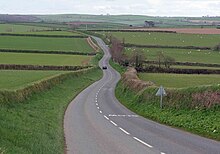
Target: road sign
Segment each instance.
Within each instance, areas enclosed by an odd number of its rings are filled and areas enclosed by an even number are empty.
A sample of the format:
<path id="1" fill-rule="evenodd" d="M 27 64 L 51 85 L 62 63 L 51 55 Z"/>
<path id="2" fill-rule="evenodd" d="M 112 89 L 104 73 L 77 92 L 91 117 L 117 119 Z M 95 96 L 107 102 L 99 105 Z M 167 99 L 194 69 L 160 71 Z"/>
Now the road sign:
<path id="1" fill-rule="evenodd" d="M 160 107 L 163 108 L 163 96 L 166 96 L 167 95 L 165 90 L 162 85 L 161 87 L 160 85 L 160 87 L 157 92 L 156 95 L 156 96 L 160 96 L 161 98 L 160 103 Z"/>
<path id="2" fill-rule="evenodd" d="M 165 89 L 164 90 L 163 86 L 160 86 L 159 90 L 157 91 L 156 96 L 166 96 L 167 95 Z"/>

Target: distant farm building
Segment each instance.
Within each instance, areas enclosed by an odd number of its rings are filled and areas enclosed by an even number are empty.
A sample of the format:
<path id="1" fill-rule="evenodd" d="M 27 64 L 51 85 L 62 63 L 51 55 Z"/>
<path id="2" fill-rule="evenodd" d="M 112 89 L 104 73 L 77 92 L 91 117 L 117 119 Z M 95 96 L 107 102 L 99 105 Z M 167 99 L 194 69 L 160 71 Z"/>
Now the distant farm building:
<path id="1" fill-rule="evenodd" d="M 145 21 L 144 23 L 144 27 L 154 27 L 155 25 L 156 24 L 152 21 Z"/>

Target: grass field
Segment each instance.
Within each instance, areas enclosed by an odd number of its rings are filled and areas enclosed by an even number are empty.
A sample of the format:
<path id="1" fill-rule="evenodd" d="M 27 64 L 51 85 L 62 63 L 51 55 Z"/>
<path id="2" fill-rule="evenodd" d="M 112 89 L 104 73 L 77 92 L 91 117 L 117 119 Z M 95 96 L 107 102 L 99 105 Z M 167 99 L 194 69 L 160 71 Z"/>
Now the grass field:
<path id="1" fill-rule="evenodd" d="M 39 31 L 37 32 L 21 32 L 17 34 L 26 34 L 41 35 L 53 35 L 51 36 L 55 35 L 68 36 L 81 36 L 83 35 L 75 32 L 63 31 Z"/>
<path id="2" fill-rule="evenodd" d="M 49 77 L 63 73 L 65 72 L 57 71 L 21 71 L 1 70 L 0 73 L 0 85 L 1 85 L 0 89 L 2 90 L 6 89 L 8 90 L 12 90 L 19 89 L 25 87 L 29 84 L 43 79 Z"/>
<path id="3" fill-rule="evenodd" d="M 92 52 L 93 50 L 88 44 L 84 38 L 50 38 L 36 37 L 32 37 L 12 36 L 0 36 L 0 48 L 5 49 L 14 49 L 18 50 L 20 49 L 29 50 L 56 51 L 69 51 L 88 52 Z"/>
<path id="4" fill-rule="evenodd" d="M 0 151 L 6 151 L 2 153 L 19 154 L 27 154 L 34 153 L 59 154 L 64 153 L 65 149 L 64 136 L 63 125 L 63 121 L 64 113 L 68 104 L 72 101 L 75 96 L 86 87 L 97 80 L 102 76 L 102 72 L 97 69 L 93 71 L 88 73 L 87 73 L 82 76 L 76 76 L 68 79 L 46 91 L 38 93 L 32 95 L 28 100 L 21 103 L 13 103 L 9 105 L 1 105 L 0 110 L 0 134 L 1 138 L 0 141 Z"/>
<path id="5" fill-rule="evenodd" d="M 34 26 L 23 25 L 9 24 L 0 24 L 0 33 L 16 33 L 25 32 L 29 32 L 39 30 L 50 30 L 51 28 L 44 27 Z"/>
<path id="6" fill-rule="evenodd" d="M 215 63 L 219 64 L 220 62 L 220 52 L 214 51 L 204 50 L 198 51 L 200 50 L 179 49 L 171 49 L 153 48 L 126 48 L 126 52 L 125 53 L 129 56 L 131 56 L 134 50 L 135 51 L 143 51 L 147 60 L 156 60 L 158 52 L 162 52 L 165 54 L 163 55 L 169 56 L 175 58 L 176 61 L 183 62 L 190 62 L 209 63 Z"/>
<path id="7" fill-rule="evenodd" d="M 163 85 L 164 87 L 171 88 L 182 88 L 198 86 L 205 85 L 215 85 L 220 84 L 220 75 L 197 75 L 179 74 L 172 74 L 154 73 L 139 73 L 138 76 L 139 76 L 141 80 L 150 81 L 154 82 L 157 86 Z"/>
<path id="8" fill-rule="evenodd" d="M 111 34 L 116 37 L 122 40 L 123 38 L 125 39 L 125 43 L 135 44 L 142 45 L 154 45 L 173 46 L 189 46 L 208 47 L 213 47 L 218 44 L 220 43 L 220 35 L 216 35 L 196 34 L 182 34 L 168 33 L 148 32 L 113 32 L 109 33 L 105 32 L 105 33 L 102 32 L 101 34 L 105 35 L 109 35 Z"/>
<path id="9" fill-rule="evenodd" d="M 0 53 L 0 63 L 3 64 L 12 64 L 31 65 L 45 65 L 64 66 L 77 66 L 88 65 L 92 58 L 92 56 L 71 55 L 67 55 L 49 54 L 43 54 L 25 53 L 6 53 L 2 52 L 4 53 Z"/>

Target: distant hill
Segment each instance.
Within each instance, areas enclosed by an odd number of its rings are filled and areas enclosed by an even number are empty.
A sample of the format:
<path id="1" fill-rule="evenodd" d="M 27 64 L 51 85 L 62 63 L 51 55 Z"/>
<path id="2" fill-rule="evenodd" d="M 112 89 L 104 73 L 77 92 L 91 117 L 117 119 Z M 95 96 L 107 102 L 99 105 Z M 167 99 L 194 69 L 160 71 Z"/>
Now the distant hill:
<path id="1" fill-rule="evenodd" d="M 38 22 L 42 20 L 38 18 L 38 17 L 30 15 L 12 15 L 4 14 L 0 14 L 0 21 L 3 22 Z"/>

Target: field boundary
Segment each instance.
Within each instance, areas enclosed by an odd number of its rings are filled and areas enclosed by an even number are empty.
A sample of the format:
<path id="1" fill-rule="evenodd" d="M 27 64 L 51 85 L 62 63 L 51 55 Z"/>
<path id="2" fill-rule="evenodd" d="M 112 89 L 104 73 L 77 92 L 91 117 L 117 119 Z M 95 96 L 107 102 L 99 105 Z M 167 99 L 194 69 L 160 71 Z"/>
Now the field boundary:
<path id="1" fill-rule="evenodd" d="M 101 32 L 151 32 L 166 33 L 178 33 L 176 31 L 172 31 L 162 30 L 164 31 L 156 30 L 136 30 L 130 29 L 132 30 L 87 30 L 90 31 L 94 32 L 92 31 Z"/>
<path id="2" fill-rule="evenodd" d="M 91 68 L 93 66 L 59 66 L 43 65 L 25 65 L 9 64 L 0 64 L 0 70 L 50 70 L 65 71 L 74 71 L 78 70 Z"/>
<path id="3" fill-rule="evenodd" d="M 220 74 L 220 70 L 210 69 L 187 69 L 171 68 L 165 68 L 154 66 L 147 66 L 149 67 L 141 68 L 136 68 L 138 72 L 145 73 L 168 73 L 183 74 Z"/>
<path id="4" fill-rule="evenodd" d="M 178 65 L 183 66 L 181 65 L 186 66 L 194 66 L 209 67 L 220 67 L 220 64 L 213 64 L 215 63 L 211 64 L 205 63 L 189 62 L 170 62 L 171 65 Z M 154 64 L 158 65 L 158 62 L 156 61 L 144 61 L 145 64 Z M 163 65 L 163 62 L 162 63 Z"/>
<path id="5" fill-rule="evenodd" d="M 4 104 L 17 103 L 21 102 L 27 99 L 31 94 L 46 90 L 57 84 L 61 83 L 62 81 L 68 78 L 72 78 L 73 77 L 82 75 L 87 72 L 92 71 L 95 69 L 96 69 L 96 67 L 92 67 L 92 68 L 85 69 L 76 71 L 75 72 L 65 73 L 57 75 L 51 76 L 53 77 L 45 78 L 43 79 L 32 83 L 26 87 L 21 89 L 15 90 L 9 91 L 11 90 L 0 90 L 0 104 Z"/>
<path id="6" fill-rule="evenodd" d="M 73 36 L 75 35 L 50 35 L 44 34 L 46 35 L 42 34 L 20 34 L 6 33 L 0 33 L 0 36 L 17 36 L 32 37 L 42 37 L 57 38 L 87 38 L 87 36 L 83 36 L 77 35 Z"/>
<path id="7" fill-rule="evenodd" d="M 190 46 L 171 46 L 157 45 L 141 45 L 135 44 L 125 43 L 124 45 L 125 47 L 129 47 L 144 48 L 168 48 L 183 49 L 190 49 L 205 50 L 211 50 L 214 48 L 210 47 L 204 47 Z"/>
<path id="8" fill-rule="evenodd" d="M 24 50 L 8 49 L 0 49 L 0 52 L 4 52 L 15 53 L 33 53 L 48 54 L 61 54 L 76 55 L 85 55 L 90 56 L 94 56 L 97 54 L 94 52 L 85 52 L 87 53 L 76 51 L 54 51 L 38 50 Z"/>

